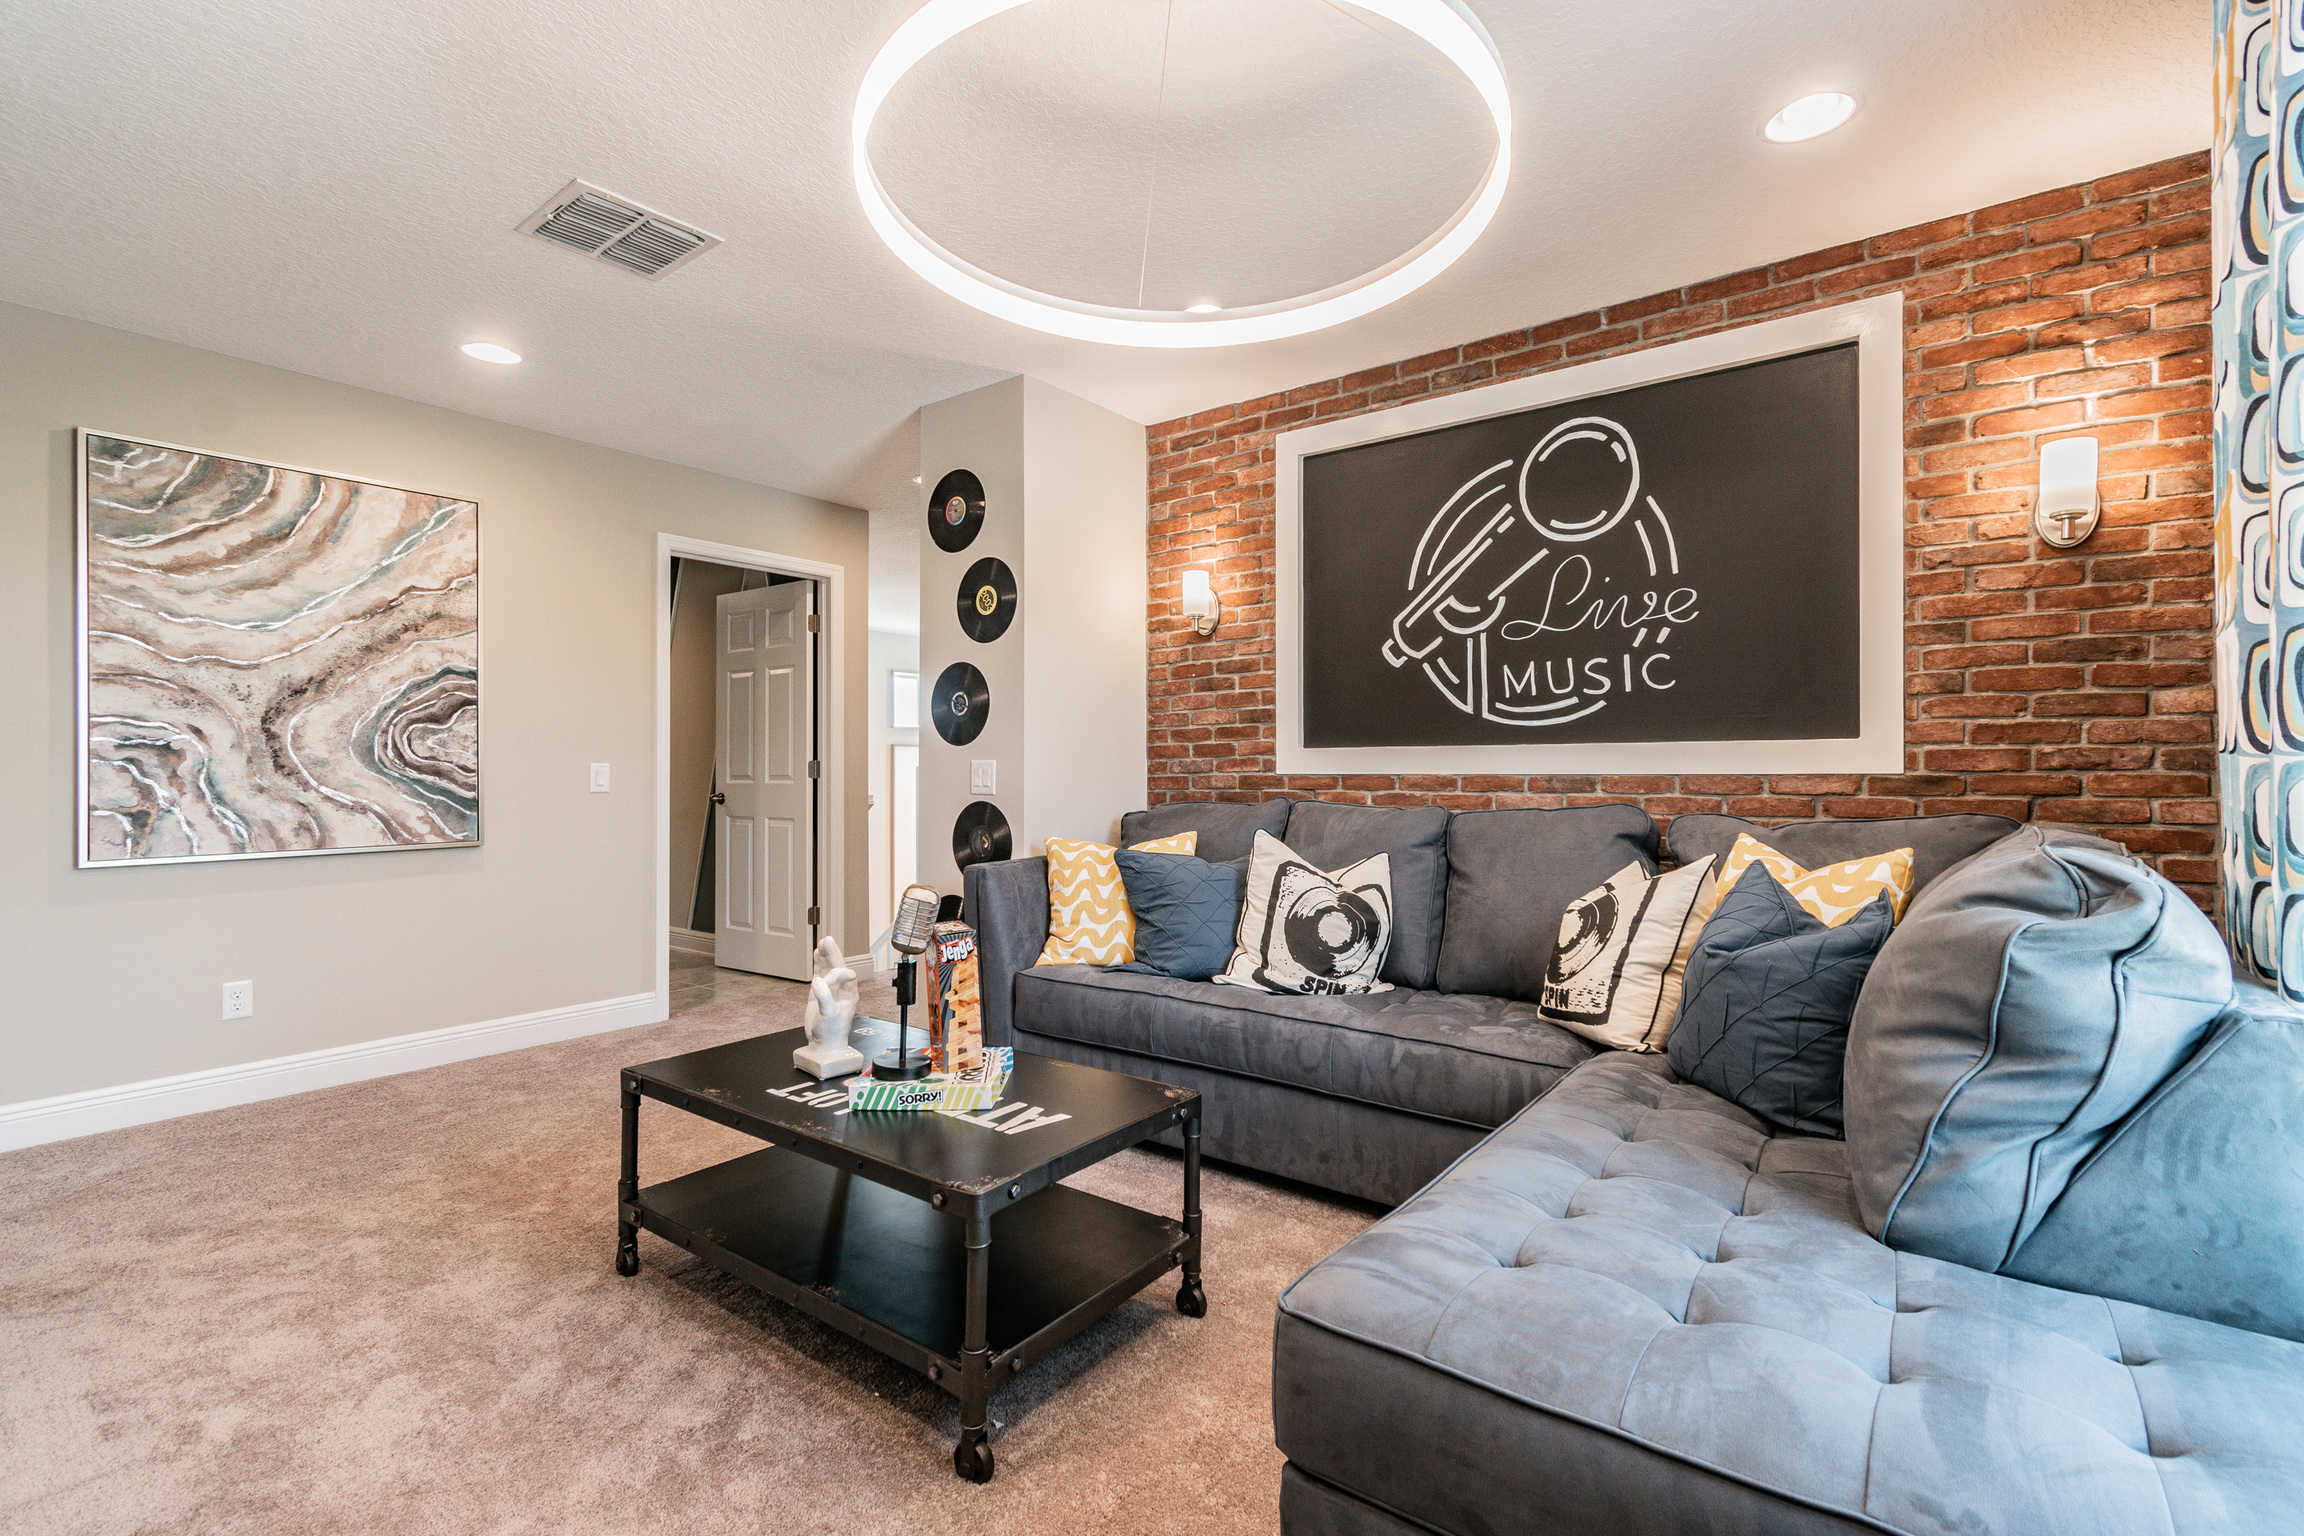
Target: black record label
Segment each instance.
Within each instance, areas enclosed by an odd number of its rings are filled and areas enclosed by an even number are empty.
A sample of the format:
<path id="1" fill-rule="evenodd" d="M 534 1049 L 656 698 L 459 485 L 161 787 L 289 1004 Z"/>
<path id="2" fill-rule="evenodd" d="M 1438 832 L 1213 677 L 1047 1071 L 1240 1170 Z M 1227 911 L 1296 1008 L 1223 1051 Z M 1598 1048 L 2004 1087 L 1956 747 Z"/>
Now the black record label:
<path id="1" fill-rule="evenodd" d="M 957 595 L 957 611 L 961 627 L 972 640 L 987 643 L 997 639 L 1007 630 L 1013 618 L 1017 602 L 1017 590 L 1013 574 L 1003 561 L 989 556 L 973 564 L 962 578 Z"/>
<path id="2" fill-rule="evenodd" d="M 961 662 L 950 665 L 939 674 L 929 701 L 933 726 L 944 741 L 955 746 L 965 745 L 976 739 L 984 727 L 989 707 L 988 685 L 980 671 L 971 664 Z"/>
<path id="3" fill-rule="evenodd" d="M 979 477 L 964 469 L 955 469 L 940 478 L 931 496 L 928 511 L 928 526 L 933 540 L 940 549 L 954 553 L 964 550 L 979 533 L 984 518 L 985 494 Z"/>
<path id="4" fill-rule="evenodd" d="M 975 864 L 1008 860 L 1012 851 L 1012 836 L 1009 824 L 997 806 L 988 801 L 978 800 L 964 807 L 955 822 L 953 832 L 953 854 L 958 867 L 965 869 Z"/>

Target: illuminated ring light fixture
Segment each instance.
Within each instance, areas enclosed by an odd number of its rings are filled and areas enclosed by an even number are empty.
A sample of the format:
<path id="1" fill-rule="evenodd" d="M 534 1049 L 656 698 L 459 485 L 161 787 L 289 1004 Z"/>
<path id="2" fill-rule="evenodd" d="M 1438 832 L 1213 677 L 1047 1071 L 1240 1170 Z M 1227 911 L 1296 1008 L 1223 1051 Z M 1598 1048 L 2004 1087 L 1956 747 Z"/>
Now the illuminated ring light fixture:
<path id="1" fill-rule="evenodd" d="M 1047 333 L 1092 342 L 1142 347 L 1189 348 L 1237 345 L 1301 335 L 1358 318 L 1408 295 L 1450 267 L 1490 225 L 1509 180 L 1512 118 L 1501 59 L 1485 30 L 1459 0 L 1342 0 L 1411 33 L 1436 50 L 1473 86 L 1493 117 L 1498 144 L 1484 179 L 1457 212 L 1425 241 L 1388 264 L 1325 290 L 1269 304 L 1207 313 L 1098 306 L 1031 289 L 975 267 L 934 241 L 909 220 L 885 192 L 871 163 L 866 142 L 876 114 L 897 83 L 922 59 L 969 27 L 1026 4 L 1030 0 L 930 0 L 892 33 L 867 70 L 855 104 L 852 133 L 853 174 L 863 209 L 881 239 L 915 273 L 953 298 L 1000 319 Z"/>

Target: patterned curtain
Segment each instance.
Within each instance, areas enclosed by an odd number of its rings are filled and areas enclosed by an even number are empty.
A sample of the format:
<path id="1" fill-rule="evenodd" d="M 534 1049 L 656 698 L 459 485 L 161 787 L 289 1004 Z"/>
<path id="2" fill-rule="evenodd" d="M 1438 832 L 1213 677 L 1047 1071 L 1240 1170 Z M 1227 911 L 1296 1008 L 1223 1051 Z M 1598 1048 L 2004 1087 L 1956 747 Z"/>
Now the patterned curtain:
<path id="1" fill-rule="evenodd" d="M 2304 742 L 2304 136 L 2304 0 L 2215 0 L 2215 131 L 2213 193 L 2216 549 L 2216 665 L 2224 918 L 2235 951 L 2292 998 L 2304 998 Z"/>

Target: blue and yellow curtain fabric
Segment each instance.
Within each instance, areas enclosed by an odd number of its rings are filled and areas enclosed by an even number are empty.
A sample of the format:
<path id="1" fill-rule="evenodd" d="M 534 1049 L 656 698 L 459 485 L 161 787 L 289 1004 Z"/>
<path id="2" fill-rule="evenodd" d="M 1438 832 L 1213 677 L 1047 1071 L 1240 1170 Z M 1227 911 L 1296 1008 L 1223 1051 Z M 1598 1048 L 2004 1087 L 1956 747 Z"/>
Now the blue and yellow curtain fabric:
<path id="1" fill-rule="evenodd" d="M 2304 0 L 2215 0 L 2215 141 L 2213 197 L 2216 548 L 2216 658 L 2224 916 L 2233 946 L 2265 980 L 2276 980 L 2290 998 L 2304 999 L 2304 750 Z"/>

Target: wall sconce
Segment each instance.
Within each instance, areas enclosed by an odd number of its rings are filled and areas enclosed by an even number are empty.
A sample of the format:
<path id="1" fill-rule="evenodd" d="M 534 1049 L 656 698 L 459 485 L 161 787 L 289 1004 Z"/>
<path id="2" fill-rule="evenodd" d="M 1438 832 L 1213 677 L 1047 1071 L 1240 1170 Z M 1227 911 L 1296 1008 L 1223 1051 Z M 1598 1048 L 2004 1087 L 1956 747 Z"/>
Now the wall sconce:
<path id="1" fill-rule="evenodd" d="M 1220 621 L 1221 603 L 1212 589 L 1210 573 L 1204 569 L 1189 567 L 1182 571 L 1182 613 L 1191 623 L 1196 632 L 1203 637 L 1212 635 Z"/>
<path id="2" fill-rule="evenodd" d="M 2069 548 L 2082 542 L 2096 530 L 2100 515 L 2097 481 L 2100 442 L 2094 437 L 2063 438 L 2043 445 L 2039 457 L 2039 484 L 2033 517 L 2034 531 L 2042 541 L 2056 548 Z"/>

